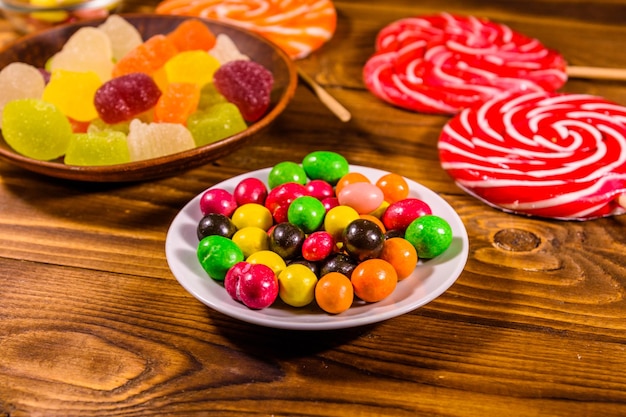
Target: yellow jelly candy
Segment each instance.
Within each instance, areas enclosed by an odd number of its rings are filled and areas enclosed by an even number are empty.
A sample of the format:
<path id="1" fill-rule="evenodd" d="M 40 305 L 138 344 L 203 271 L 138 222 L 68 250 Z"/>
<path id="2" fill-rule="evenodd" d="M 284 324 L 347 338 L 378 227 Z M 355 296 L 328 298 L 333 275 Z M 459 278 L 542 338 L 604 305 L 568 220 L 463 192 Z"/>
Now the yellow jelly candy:
<path id="1" fill-rule="evenodd" d="M 207 83 L 212 82 L 215 71 L 219 68 L 220 64 L 218 60 L 204 51 L 195 50 L 193 51 L 185 51 L 177 54 L 166 62 L 164 66 L 167 77 L 168 83 L 192 83 L 201 87 Z"/>
<path id="2" fill-rule="evenodd" d="M 94 105 L 93 98 L 96 91 L 102 84 L 99 77 L 93 72 L 77 72 L 61 70 L 52 72 L 51 79 L 44 89 L 43 96 L 43 100 L 56 105 L 66 116 L 78 121 L 89 121 L 99 117 Z"/>

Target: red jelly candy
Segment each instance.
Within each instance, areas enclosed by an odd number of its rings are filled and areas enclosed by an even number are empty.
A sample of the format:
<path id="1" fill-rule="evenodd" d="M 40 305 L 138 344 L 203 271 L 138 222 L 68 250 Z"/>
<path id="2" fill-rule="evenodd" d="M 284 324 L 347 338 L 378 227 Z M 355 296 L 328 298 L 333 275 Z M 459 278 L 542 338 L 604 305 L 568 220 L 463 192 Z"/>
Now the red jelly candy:
<path id="1" fill-rule="evenodd" d="M 143 73 L 133 73 L 114 78 L 105 83 L 96 91 L 94 99 L 94 104 L 101 119 L 106 123 L 113 124 L 132 119 L 133 117 L 150 109 L 157 103 L 162 93 L 151 77 Z"/>
<path id="2" fill-rule="evenodd" d="M 214 74 L 214 83 L 217 90 L 227 99 L 238 107 L 245 120 L 249 122 L 253 122 L 259 119 L 268 110 L 270 103 L 270 96 L 274 80 L 272 73 L 260 64 L 251 61 L 241 60 L 235 60 L 227 63 L 221 66 Z"/>

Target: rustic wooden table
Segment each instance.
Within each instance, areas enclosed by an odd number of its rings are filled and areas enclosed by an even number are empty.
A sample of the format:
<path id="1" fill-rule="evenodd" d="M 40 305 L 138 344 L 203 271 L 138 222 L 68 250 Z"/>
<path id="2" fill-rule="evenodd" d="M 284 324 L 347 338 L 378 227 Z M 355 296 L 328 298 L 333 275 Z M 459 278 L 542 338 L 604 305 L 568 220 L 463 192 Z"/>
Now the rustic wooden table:
<path id="1" fill-rule="evenodd" d="M 271 128 L 230 156 L 170 178 L 130 184 L 88 184 L 43 177 L 1 161 L 0 170 L 0 416 L 262 415 L 269 416 L 621 416 L 626 415 L 626 216 L 584 222 L 562 222 L 516 216 L 493 209 L 460 191 L 439 165 L 436 142 L 447 117 L 408 113 L 380 102 L 363 87 L 361 67 L 372 52 L 376 31 L 397 18 L 443 11 L 489 17 L 539 39 L 548 46 L 560 50 L 571 64 L 626 68 L 626 1 L 564 2 L 549 0 L 521 1 L 353 0 L 336 2 L 339 24 L 334 38 L 318 52 L 297 63 L 351 110 L 354 119 L 345 124 L 335 118 L 304 85 L 299 86 L 292 102 Z M 344 330 L 309 332 L 277 330 L 243 323 L 206 307 L 183 289 L 169 270 L 163 247 L 169 224 L 184 204 L 207 187 L 235 175 L 286 160 L 297 160 L 318 148 L 340 152 L 353 163 L 397 172 L 438 192 L 460 214 L 470 237 L 469 259 L 458 281 L 440 297 L 417 310 L 378 324 Z M 626 82 L 570 80 L 562 91 L 594 93 L 626 105 Z M 152 11 L 153 4 L 127 4 L 127 10 Z"/>

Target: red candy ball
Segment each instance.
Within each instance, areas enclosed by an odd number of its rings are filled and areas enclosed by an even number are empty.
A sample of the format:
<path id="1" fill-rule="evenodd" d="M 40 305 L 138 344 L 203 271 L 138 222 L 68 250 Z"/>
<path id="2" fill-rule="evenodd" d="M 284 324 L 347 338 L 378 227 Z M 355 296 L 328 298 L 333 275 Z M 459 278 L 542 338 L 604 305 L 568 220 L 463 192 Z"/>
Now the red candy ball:
<path id="1" fill-rule="evenodd" d="M 225 289 L 232 298 L 241 302 L 248 307 L 254 309 L 262 309 L 270 306 L 277 299 L 279 286 L 275 275 L 271 268 L 263 264 L 254 264 L 246 262 L 239 262 L 229 269 L 226 275 L 224 282 Z"/>
<path id="2" fill-rule="evenodd" d="M 332 185 L 328 182 L 321 180 L 317 179 L 309 181 L 305 186 L 308 194 L 309 195 L 316 198 L 320 200 L 324 200 L 325 198 L 334 197 L 335 193 Z"/>
<path id="3" fill-rule="evenodd" d="M 264 205 L 268 194 L 267 188 L 263 182 L 257 178 L 251 177 L 245 179 L 238 183 L 234 190 L 233 194 L 236 202 L 239 205 L 250 203 L 254 203 Z"/>
<path id="4" fill-rule="evenodd" d="M 322 231 L 318 231 L 309 235 L 304 241 L 301 249 L 303 258 L 309 261 L 320 261 L 326 258 L 335 251 L 336 246 L 333 237 L 328 232 Z"/>
<path id="5" fill-rule="evenodd" d="M 210 213 L 215 213 L 222 214 L 228 217 L 230 217 L 238 206 L 233 195 L 226 190 L 218 188 L 214 188 L 206 191 L 201 197 L 200 204 L 200 208 L 204 216 Z"/>
<path id="6" fill-rule="evenodd" d="M 412 221 L 424 215 L 432 214 L 430 206 L 422 200 L 415 198 L 408 198 L 396 202 L 389 205 L 383 214 L 381 219 L 387 230 L 405 230 Z"/>
<path id="7" fill-rule="evenodd" d="M 267 207 L 277 223 L 286 222 L 287 221 L 287 210 L 292 201 L 299 197 L 307 195 L 307 191 L 304 185 L 296 183 L 284 183 L 274 188 L 269 192 L 264 205 Z"/>

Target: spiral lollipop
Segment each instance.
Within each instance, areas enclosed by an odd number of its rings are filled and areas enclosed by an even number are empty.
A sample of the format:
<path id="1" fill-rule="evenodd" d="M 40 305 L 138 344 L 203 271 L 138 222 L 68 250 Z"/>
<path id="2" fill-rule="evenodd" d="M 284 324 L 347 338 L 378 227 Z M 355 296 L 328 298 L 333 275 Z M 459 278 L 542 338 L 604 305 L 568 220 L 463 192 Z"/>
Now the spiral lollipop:
<path id="1" fill-rule="evenodd" d="M 566 82 L 565 62 L 560 54 L 543 46 L 539 41 L 514 31 L 505 25 L 474 17 L 464 17 L 443 13 L 438 15 L 406 18 L 394 22 L 382 29 L 377 36 L 375 53 L 366 63 L 363 70 L 364 81 L 368 89 L 379 98 L 401 108 L 424 113 L 454 114 L 467 107 L 484 102 L 502 93 L 545 91 L 555 91 Z"/>
<path id="2" fill-rule="evenodd" d="M 584 220 L 626 213 L 626 108 L 599 97 L 580 94 L 563 94 L 540 92 L 494 98 L 479 106 L 462 111 L 446 124 L 439 139 L 438 147 L 442 166 L 455 180 L 460 187 L 488 204 L 509 212 L 565 220 Z"/>
<path id="3" fill-rule="evenodd" d="M 333 36 L 336 26 L 336 11 L 331 0 L 308 0 L 294 1 L 272 0 L 164 0 L 156 8 L 156 13 L 202 17 L 222 21 L 255 32 L 274 42 L 293 59 L 303 58 L 320 47 Z"/>

